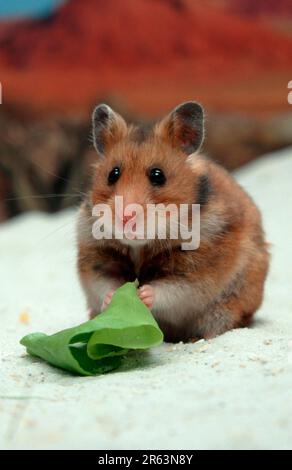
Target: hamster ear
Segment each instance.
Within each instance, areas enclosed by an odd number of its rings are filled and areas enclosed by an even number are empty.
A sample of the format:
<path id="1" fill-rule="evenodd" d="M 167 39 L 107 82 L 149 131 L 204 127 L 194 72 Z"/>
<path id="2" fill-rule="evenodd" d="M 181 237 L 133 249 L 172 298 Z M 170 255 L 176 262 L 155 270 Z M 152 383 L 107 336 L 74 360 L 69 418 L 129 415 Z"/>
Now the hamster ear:
<path id="1" fill-rule="evenodd" d="M 123 118 L 117 113 L 112 110 L 109 105 L 103 104 L 99 104 L 94 110 L 92 116 L 92 123 L 93 143 L 95 148 L 99 154 L 103 155 L 107 149 L 107 148 L 120 140 L 126 135 L 127 129 L 127 125 Z"/>
<path id="2" fill-rule="evenodd" d="M 169 143 L 175 148 L 182 150 L 185 154 L 189 155 L 199 150 L 202 144 L 204 137 L 204 114 L 203 109 L 199 103 L 189 101 L 182 104 L 177 107 L 157 125 L 156 131 L 158 135 Z"/>

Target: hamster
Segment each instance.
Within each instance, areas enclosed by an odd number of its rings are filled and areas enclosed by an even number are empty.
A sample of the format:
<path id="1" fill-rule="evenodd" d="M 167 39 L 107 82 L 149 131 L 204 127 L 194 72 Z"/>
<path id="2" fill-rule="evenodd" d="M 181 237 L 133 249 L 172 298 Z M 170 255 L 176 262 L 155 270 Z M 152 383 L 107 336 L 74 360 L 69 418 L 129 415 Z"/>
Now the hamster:
<path id="1" fill-rule="evenodd" d="M 165 341 L 174 342 L 203 338 L 212 338 L 231 329 L 249 325 L 254 314 L 262 303 L 264 286 L 269 264 L 269 254 L 262 227 L 261 216 L 253 201 L 226 170 L 200 153 L 200 149 L 204 138 L 204 111 L 197 102 L 187 102 L 178 106 L 167 116 L 151 128 L 128 125 L 122 117 L 105 104 L 98 105 L 93 112 L 93 140 L 97 155 L 92 177 L 92 186 L 80 208 L 78 218 L 78 269 L 80 281 L 85 293 L 90 316 L 95 316 L 108 305 L 115 290 L 124 283 L 138 278 L 140 287 L 138 292 L 141 299 L 151 310 L 164 334 Z M 95 239 L 92 233 L 92 227 L 95 219 L 91 213 L 95 204 L 107 204 L 115 213 L 114 202 L 115 196 L 122 196 L 125 206 L 134 202 L 145 208 L 148 204 L 200 204 L 200 243 L 198 249 L 183 251 L 180 239 L 115 239 Z M 123 213 L 121 223 L 125 224 L 132 217 Z"/>

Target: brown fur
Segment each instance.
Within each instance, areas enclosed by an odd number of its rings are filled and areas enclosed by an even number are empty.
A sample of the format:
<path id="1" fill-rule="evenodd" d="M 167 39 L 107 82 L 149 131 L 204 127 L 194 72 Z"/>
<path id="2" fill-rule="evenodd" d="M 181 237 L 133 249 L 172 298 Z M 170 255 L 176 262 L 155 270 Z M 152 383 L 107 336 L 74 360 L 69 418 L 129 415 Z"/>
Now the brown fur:
<path id="1" fill-rule="evenodd" d="M 115 135 L 107 133 L 105 155 L 100 157 L 94 170 L 92 189 L 80 210 L 78 235 L 78 267 L 80 278 L 88 299 L 88 306 L 95 314 L 99 312 L 105 291 L 138 277 L 141 285 L 150 284 L 157 295 L 152 310 L 165 335 L 165 339 L 171 341 L 187 340 L 193 337 L 211 338 L 230 329 L 247 325 L 262 302 L 264 283 L 267 274 L 269 257 L 262 229 L 260 213 L 251 199 L 237 183 L 230 174 L 213 162 L 200 155 L 187 156 L 177 143 L 182 141 L 178 136 L 169 137 L 169 118 L 163 121 L 141 138 L 136 138 L 141 134 L 132 126 L 126 128 L 120 117 L 115 122 L 115 126 L 122 126 Z M 182 251 L 178 240 L 155 240 L 136 250 L 117 240 L 96 240 L 90 235 L 92 223 L 91 207 L 98 202 L 113 204 L 114 195 L 123 195 L 127 204 L 133 202 L 145 205 L 149 203 L 179 204 L 184 203 L 195 204 L 200 196 L 204 203 L 201 209 L 201 243 L 199 249 L 192 251 Z M 150 167 L 161 167 L 167 176 L 167 183 L 162 187 L 151 187 L 146 173 Z M 114 186 L 107 185 L 107 174 L 118 164 L 122 169 L 122 175 Z M 101 292 L 94 291 L 94 286 L 101 286 Z M 185 129 L 183 135 L 189 137 L 189 130 Z M 175 127 L 181 132 L 181 123 Z"/>

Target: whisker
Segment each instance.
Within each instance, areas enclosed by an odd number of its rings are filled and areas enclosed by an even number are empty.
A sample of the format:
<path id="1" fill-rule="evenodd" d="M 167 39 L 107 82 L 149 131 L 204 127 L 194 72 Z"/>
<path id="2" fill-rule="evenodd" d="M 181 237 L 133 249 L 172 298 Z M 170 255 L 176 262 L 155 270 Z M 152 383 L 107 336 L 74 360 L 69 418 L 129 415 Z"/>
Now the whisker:
<path id="1" fill-rule="evenodd" d="M 63 228 L 68 226 L 71 225 L 72 225 L 72 220 L 70 220 L 58 227 L 54 230 L 41 239 L 40 239 L 36 245 L 36 247 L 41 243 L 46 240 L 53 235 L 59 231 Z"/>
<path id="2" fill-rule="evenodd" d="M 86 195 L 85 193 L 81 193 L 80 191 L 80 194 L 76 193 L 52 194 L 40 195 L 30 195 L 17 197 L 9 198 L 4 199 L 4 201 L 12 201 L 30 199 L 42 199 L 64 197 L 78 197 L 82 196 L 85 197 Z"/>
<path id="3" fill-rule="evenodd" d="M 31 163 L 40 169 L 44 172 L 45 172 L 50 175 L 55 177 L 67 183 L 68 183 L 71 181 L 49 170 L 42 167 L 41 165 L 34 161 L 31 161 L 27 159 L 24 157 L 24 158 L 27 162 Z"/>
<path id="4" fill-rule="evenodd" d="M 70 179 L 64 178 L 66 177 L 61 176 L 50 170 L 49 170 L 38 163 L 32 160 L 29 160 L 22 152 L 21 159 L 23 160 L 29 164 L 30 164 L 38 168 L 43 172 L 52 176 L 67 183 L 70 183 Z M 8 142 L 13 143 L 12 139 L 8 139 Z M 77 192 L 79 190 L 76 188 L 72 188 L 75 189 L 76 189 Z"/>

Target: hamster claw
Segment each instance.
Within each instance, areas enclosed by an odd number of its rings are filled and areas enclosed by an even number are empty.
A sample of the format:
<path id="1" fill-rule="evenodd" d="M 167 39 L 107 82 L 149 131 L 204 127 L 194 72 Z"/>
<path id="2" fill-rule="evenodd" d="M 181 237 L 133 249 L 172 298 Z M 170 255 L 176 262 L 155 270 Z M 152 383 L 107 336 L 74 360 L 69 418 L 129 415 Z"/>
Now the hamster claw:
<path id="1" fill-rule="evenodd" d="M 142 286 L 139 289 L 139 297 L 145 305 L 146 306 L 151 309 L 153 307 L 154 301 L 154 290 L 152 286 L 147 284 Z"/>
<path id="2" fill-rule="evenodd" d="M 115 291 L 115 290 L 111 289 L 113 290 L 108 291 L 104 298 L 101 309 L 101 311 L 105 310 L 111 301 L 112 298 Z"/>

